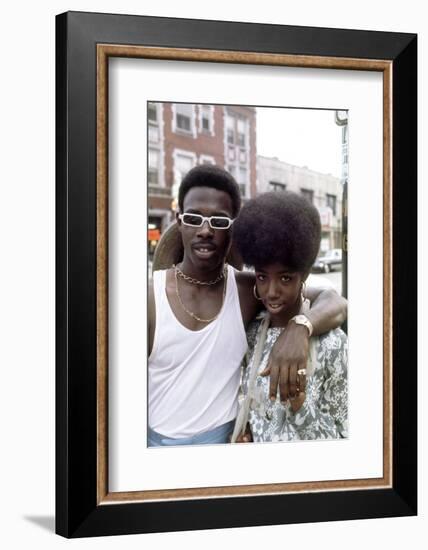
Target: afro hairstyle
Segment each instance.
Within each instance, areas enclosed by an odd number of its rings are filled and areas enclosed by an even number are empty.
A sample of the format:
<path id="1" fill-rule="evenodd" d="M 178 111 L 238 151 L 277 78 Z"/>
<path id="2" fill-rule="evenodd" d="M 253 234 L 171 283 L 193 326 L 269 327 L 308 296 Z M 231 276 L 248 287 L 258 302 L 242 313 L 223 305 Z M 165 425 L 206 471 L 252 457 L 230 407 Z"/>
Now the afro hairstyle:
<path id="1" fill-rule="evenodd" d="M 305 273 L 309 271 L 317 256 L 320 244 L 321 231 L 320 218 L 317 209 L 304 197 L 295 193 L 287 191 L 263 193 L 246 203 L 241 210 L 238 219 L 234 222 L 233 238 L 245 264 L 259 268 L 276 263 L 284 264 L 288 269 L 298 272 Z"/>
<path id="2" fill-rule="evenodd" d="M 241 205 L 241 196 L 239 187 L 236 181 L 231 174 L 218 166 L 212 165 L 198 165 L 190 170 L 183 179 L 180 186 L 178 194 L 178 202 L 180 211 L 183 212 L 183 207 L 184 199 L 189 190 L 195 187 L 208 187 L 217 189 L 217 190 L 226 192 L 231 197 L 233 210 L 232 214 L 234 218 L 238 215 Z"/>

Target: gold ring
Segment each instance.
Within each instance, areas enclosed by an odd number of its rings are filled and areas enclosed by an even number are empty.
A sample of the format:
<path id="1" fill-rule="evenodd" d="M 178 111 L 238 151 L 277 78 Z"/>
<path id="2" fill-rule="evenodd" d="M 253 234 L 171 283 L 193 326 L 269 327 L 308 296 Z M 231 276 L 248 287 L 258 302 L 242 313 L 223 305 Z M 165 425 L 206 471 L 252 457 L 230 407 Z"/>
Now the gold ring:
<path id="1" fill-rule="evenodd" d="M 299 369 L 297 372 L 298 375 L 306 375 L 306 369 Z"/>

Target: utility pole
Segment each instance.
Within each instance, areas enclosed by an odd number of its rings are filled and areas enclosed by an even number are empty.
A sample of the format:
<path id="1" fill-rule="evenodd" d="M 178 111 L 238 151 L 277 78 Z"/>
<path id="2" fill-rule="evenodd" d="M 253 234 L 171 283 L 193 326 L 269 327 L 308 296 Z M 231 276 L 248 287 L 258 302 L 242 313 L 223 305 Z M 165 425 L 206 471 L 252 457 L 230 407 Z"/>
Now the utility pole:
<path id="1" fill-rule="evenodd" d="M 341 173 L 342 193 L 342 295 L 347 298 L 348 290 L 348 286 L 347 281 L 348 277 L 348 171 L 349 167 L 348 160 L 348 111 L 342 110 L 337 110 L 335 113 L 335 123 L 342 128 L 342 169 Z"/>

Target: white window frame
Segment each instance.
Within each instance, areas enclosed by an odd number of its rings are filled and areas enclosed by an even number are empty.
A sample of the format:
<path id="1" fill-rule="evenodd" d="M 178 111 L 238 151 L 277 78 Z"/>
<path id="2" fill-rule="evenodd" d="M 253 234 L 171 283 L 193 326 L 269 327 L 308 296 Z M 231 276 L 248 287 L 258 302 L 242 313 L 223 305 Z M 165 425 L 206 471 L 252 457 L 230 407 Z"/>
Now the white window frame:
<path id="1" fill-rule="evenodd" d="M 154 105 L 156 105 L 156 114 L 157 122 L 150 121 L 147 117 L 147 175 L 149 172 L 149 149 L 156 149 L 159 154 L 159 180 L 157 184 L 151 183 L 150 185 L 156 187 L 165 187 L 165 161 L 164 138 L 164 130 L 165 124 L 163 114 L 163 107 L 162 103 L 158 103 L 155 101 L 149 101 Z M 154 142 L 149 140 L 149 126 L 156 126 L 159 130 L 159 141 Z M 147 177 L 147 185 L 149 185 L 148 181 Z"/>
<path id="2" fill-rule="evenodd" d="M 300 195 L 304 197 L 306 199 L 308 199 L 309 195 L 311 198 L 310 204 L 314 205 L 315 207 L 315 200 L 316 198 L 314 189 L 312 189 L 308 187 L 300 187 Z"/>
<path id="3" fill-rule="evenodd" d="M 241 191 L 242 197 L 247 198 L 249 193 L 248 194 L 249 182 L 249 176 L 250 172 L 249 167 L 245 164 L 237 164 L 239 165 L 235 165 L 237 169 L 237 175 L 236 180 L 240 188 L 240 190 L 242 185 L 245 191 L 243 194 Z M 246 174 L 245 181 L 241 183 L 239 175 L 240 171 L 240 170 L 245 170 L 245 176 Z"/>
<path id="4" fill-rule="evenodd" d="M 148 168 L 147 172 L 149 175 L 150 169 L 150 152 L 156 153 L 158 155 L 157 172 L 157 181 L 156 183 L 152 182 L 149 181 L 149 176 L 147 177 L 147 181 L 148 185 L 153 186 L 160 186 L 161 164 L 161 154 L 160 150 L 156 147 L 153 147 L 149 145 L 148 152 Z"/>
<path id="5" fill-rule="evenodd" d="M 159 131 L 159 139 L 156 143 L 148 140 L 147 155 L 147 173 L 148 175 L 149 166 L 148 149 L 152 149 L 158 151 L 159 155 L 159 173 L 158 184 L 150 184 L 152 186 L 161 187 L 165 187 L 165 162 L 164 139 L 164 127 L 163 106 L 161 103 L 152 101 L 151 103 L 156 106 L 157 116 L 157 122 L 151 121 L 147 118 L 147 125 L 157 127 Z M 148 131 L 148 138 L 149 136 L 149 129 Z M 147 186 L 149 184 L 147 179 Z"/>
<path id="6" fill-rule="evenodd" d="M 184 136 L 191 136 L 195 139 L 197 135 L 196 130 L 196 121 L 195 104 L 188 104 L 191 108 L 191 116 L 190 121 L 191 129 L 189 132 L 177 127 L 176 119 L 177 115 L 177 104 L 173 102 L 172 107 L 172 129 L 173 133 L 179 134 Z"/>
<path id="7" fill-rule="evenodd" d="M 213 156 L 209 155 L 201 154 L 199 158 L 199 164 L 203 164 L 207 162 L 210 164 L 214 165 L 216 164 L 215 159 Z"/>
<path id="8" fill-rule="evenodd" d="M 208 135 L 213 136 L 215 135 L 214 124 L 215 124 L 214 111 L 214 106 L 212 105 L 200 104 L 199 107 L 199 118 L 198 116 L 199 121 L 198 130 L 200 134 Z M 204 108 L 208 108 L 209 110 L 209 123 L 210 127 L 208 131 L 203 128 L 202 123 L 202 112 Z"/>
<path id="9" fill-rule="evenodd" d="M 249 120 L 248 117 L 241 116 L 237 116 L 236 119 L 236 141 L 235 145 L 239 147 L 241 151 L 242 150 L 247 150 L 248 146 L 249 136 L 248 128 L 249 124 Z M 244 145 L 239 144 L 239 136 L 241 133 L 244 137 Z M 244 128 L 244 132 L 239 132 L 239 125 L 240 121 L 243 124 Z"/>
<path id="10" fill-rule="evenodd" d="M 159 126 L 160 118 L 160 114 L 159 103 L 152 101 L 148 101 L 147 104 L 147 113 L 148 115 L 148 105 L 150 104 L 155 106 L 156 114 L 156 121 L 151 120 L 147 115 L 147 118 L 148 123 L 152 125 Z"/>
<path id="11" fill-rule="evenodd" d="M 251 121 L 250 117 L 246 117 L 233 112 L 231 113 L 224 107 L 224 137 L 223 135 L 224 149 L 226 162 L 229 167 L 233 166 L 236 172 L 236 176 L 234 176 L 240 187 L 242 198 L 248 198 L 250 194 L 251 168 L 250 164 L 251 154 L 250 131 Z M 237 130 L 238 118 L 244 121 L 245 129 L 245 139 L 246 143 L 244 147 L 238 145 L 237 140 L 238 133 Z M 235 140 L 233 144 L 228 142 L 227 133 L 227 121 L 229 117 L 234 121 L 234 134 Z M 239 183 L 238 179 L 239 169 L 244 167 L 246 171 L 246 182 Z M 246 158 L 244 163 L 240 163 L 240 157 L 241 151 L 245 151 Z M 229 153 L 233 149 L 235 156 L 233 160 L 230 158 Z M 242 193 L 242 189 L 244 189 L 246 193 Z"/>
<path id="12" fill-rule="evenodd" d="M 236 146 L 236 140 L 237 136 L 236 127 L 236 117 L 234 114 L 230 114 L 225 108 L 225 114 L 224 112 L 225 119 L 224 123 L 225 133 L 225 141 L 229 146 L 234 147 Z M 228 121 L 230 118 L 233 122 L 233 141 L 231 142 L 228 141 Z"/>
<path id="13" fill-rule="evenodd" d="M 331 193 L 326 193 L 326 206 L 330 208 L 334 217 L 338 216 L 337 215 L 338 207 L 337 209 L 338 203 L 337 197 L 335 194 Z M 334 206 L 335 207 L 331 206 L 330 202 L 332 202 Z"/>
<path id="14" fill-rule="evenodd" d="M 178 188 L 181 182 L 181 177 L 178 176 L 177 161 L 179 156 L 184 157 L 190 158 L 192 163 L 191 169 L 197 165 L 197 154 L 194 152 L 181 149 L 174 149 L 172 154 L 173 162 L 173 183 L 171 191 L 173 198 L 177 198 L 175 197 L 178 196 Z"/>

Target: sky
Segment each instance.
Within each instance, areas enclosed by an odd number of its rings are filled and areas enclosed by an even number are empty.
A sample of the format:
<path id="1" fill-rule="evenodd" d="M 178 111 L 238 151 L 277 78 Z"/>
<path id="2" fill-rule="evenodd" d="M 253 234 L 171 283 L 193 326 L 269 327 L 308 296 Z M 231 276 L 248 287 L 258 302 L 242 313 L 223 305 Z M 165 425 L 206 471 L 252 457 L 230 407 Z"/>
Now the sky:
<path id="1" fill-rule="evenodd" d="M 265 108 L 257 107 L 257 154 L 269 157 L 276 157 L 280 160 L 299 166 L 305 166 L 312 170 L 327 174 L 329 173 L 337 177 L 341 177 L 341 127 L 335 124 L 334 110 L 304 109 L 278 108 Z"/>

